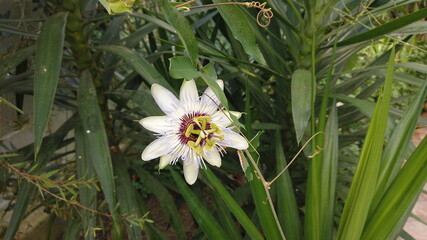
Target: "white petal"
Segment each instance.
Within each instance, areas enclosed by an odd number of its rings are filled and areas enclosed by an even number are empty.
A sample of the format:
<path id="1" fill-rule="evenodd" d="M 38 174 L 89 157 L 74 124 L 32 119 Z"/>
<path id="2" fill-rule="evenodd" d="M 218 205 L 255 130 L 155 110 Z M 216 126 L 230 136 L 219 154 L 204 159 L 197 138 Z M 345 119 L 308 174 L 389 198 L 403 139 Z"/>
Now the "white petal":
<path id="1" fill-rule="evenodd" d="M 163 112 L 168 115 L 172 113 L 177 109 L 179 105 L 179 101 L 176 97 L 175 95 L 165 88 L 160 85 L 156 84 L 153 84 L 151 88 L 152 95 L 154 99 Z"/>
<path id="2" fill-rule="evenodd" d="M 146 161 L 154 159 L 166 154 L 170 152 L 173 149 L 169 146 L 172 146 L 171 142 L 177 141 L 176 140 L 176 136 L 172 135 L 167 135 L 159 138 L 150 143 L 143 151 L 141 156 L 142 160 Z"/>
<path id="3" fill-rule="evenodd" d="M 195 81 L 194 80 L 190 80 L 188 81 L 184 81 L 181 87 L 180 92 L 180 101 L 186 103 L 190 103 L 199 102 L 199 97 Z"/>
<path id="4" fill-rule="evenodd" d="M 217 149 L 216 150 L 215 148 L 210 151 L 205 152 L 203 158 L 210 164 L 214 166 L 219 167 L 221 166 L 221 157 Z"/>
<path id="5" fill-rule="evenodd" d="M 217 114 L 216 112 L 212 118 L 212 121 L 218 125 L 224 127 L 230 126 L 233 122 L 231 116 L 230 118 L 230 113 L 238 119 L 242 116 L 242 113 L 234 111 L 218 111 Z"/>
<path id="6" fill-rule="evenodd" d="M 203 104 L 209 106 L 213 109 L 217 109 L 220 104 L 220 102 L 216 95 L 215 95 L 210 87 L 208 87 L 204 92 L 201 98 L 202 105 Z M 224 84 L 222 80 L 216 80 L 217 83 L 223 91 L 224 88 Z"/>
<path id="7" fill-rule="evenodd" d="M 162 169 L 169 165 L 175 158 L 178 155 L 174 154 L 167 154 L 160 157 L 159 169 Z"/>
<path id="8" fill-rule="evenodd" d="M 166 116 L 152 116 L 141 119 L 139 122 L 142 126 L 148 130 L 156 133 L 165 134 L 173 128 L 173 125 L 170 120 L 168 116 L 164 115 Z"/>
<path id="9" fill-rule="evenodd" d="M 184 163 L 184 168 L 183 166 L 185 181 L 190 185 L 194 184 L 197 179 L 198 175 L 199 167 L 197 161 L 194 159 L 192 159 L 189 163 L 185 162 Z"/>
<path id="10" fill-rule="evenodd" d="M 248 143 L 246 139 L 239 134 L 232 131 L 228 129 L 223 129 L 222 135 L 223 133 L 224 137 L 224 140 L 217 141 L 219 145 L 233 148 L 241 150 L 247 149 L 248 147 Z"/>

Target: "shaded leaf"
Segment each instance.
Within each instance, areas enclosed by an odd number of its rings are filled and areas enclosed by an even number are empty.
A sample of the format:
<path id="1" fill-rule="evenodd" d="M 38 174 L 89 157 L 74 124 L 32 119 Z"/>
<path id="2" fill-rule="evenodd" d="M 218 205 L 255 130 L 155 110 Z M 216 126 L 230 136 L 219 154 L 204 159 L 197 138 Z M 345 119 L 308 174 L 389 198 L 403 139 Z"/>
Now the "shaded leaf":
<path id="1" fill-rule="evenodd" d="M 251 26 L 250 21 L 247 16 L 240 7 L 233 5 L 227 6 L 219 6 L 218 9 L 221 15 L 224 19 L 228 26 L 231 30 L 234 36 L 242 45 L 246 53 L 254 58 L 258 62 L 262 64 L 266 63 L 264 58 L 257 45 L 256 41 L 256 37 L 254 31 Z M 214 3 L 224 3 L 229 1 L 223 0 L 213 0 Z"/>
<path id="2" fill-rule="evenodd" d="M 64 42 L 67 13 L 58 13 L 47 20 L 44 25 L 37 41 L 37 44 L 35 60 L 34 81 L 34 137 L 35 155 L 36 157 L 42 142 L 44 133 L 47 126 L 55 95 L 61 66 Z"/>
<path id="3" fill-rule="evenodd" d="M 198 48 L 196 39 L 194 34 L 190 27 L 190 26 L 186 18 L 179 13 L 177 9 L 173 8 L 167 0 L 162 0 L 162 10 L 165 16 L 168 23 L 173 26 L 177 34 L 185 48 L 193 65 L 196 66 L 198 59 Z"/>

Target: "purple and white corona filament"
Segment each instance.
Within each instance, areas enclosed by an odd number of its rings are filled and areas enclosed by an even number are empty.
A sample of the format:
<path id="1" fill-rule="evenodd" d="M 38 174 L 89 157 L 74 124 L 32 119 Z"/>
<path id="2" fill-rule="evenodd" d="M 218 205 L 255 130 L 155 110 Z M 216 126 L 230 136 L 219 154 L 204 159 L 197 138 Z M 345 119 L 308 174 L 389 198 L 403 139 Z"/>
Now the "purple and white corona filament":
<path id="1" fill-rule="evenodd" d="M 160 162 L 159 166 L 161 169 L 170 164 L 174 164 L 180 159 L 183 161 L 185 178 L 188 184 L 193 184 L 197 179 L 199 168 L 204 165 L 204 161 L 214 166 L 221 167 L 221 155 L 225 152 L 224 147 L 229 147 L 241 150 L 248 148 L 248 144 L 245 138 L 235 132 L 229 127 L 232 123 L 230 114 L 240 119 L 241 113 L 237 112 L 225 111 L 219 108 L 220 102 L 211 89 L 207 88 L 201 97 L 199 97 L 194 79 L 189 81 L 184 81 L 181 87 L 179 99 L 175 97 L 173 93 L 158 84 L 153 84 L 151 88 L 152 96 L 161 109 L 167 115 L 161 116 L 152 116 L 141 119 L 139 123 L 146 129 L 156 133 L 158 138 L 148 145 L 144 150 L 141 156 L 142 160 L 147 161 L 160 157 Z M 218 85 L 223 89 L 223 80 L 217 80 Z"/>

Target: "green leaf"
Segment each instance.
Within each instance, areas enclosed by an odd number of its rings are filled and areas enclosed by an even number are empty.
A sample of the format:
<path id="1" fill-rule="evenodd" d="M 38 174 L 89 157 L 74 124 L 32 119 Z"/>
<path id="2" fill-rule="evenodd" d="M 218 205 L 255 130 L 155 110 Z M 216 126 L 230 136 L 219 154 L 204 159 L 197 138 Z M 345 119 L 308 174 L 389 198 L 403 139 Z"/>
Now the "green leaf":
<path id="1" fill-rule="evenodd" d="M 72 240 L 79 239 L 81 225 L 81 221 L 78 220 L 80 219 L 76 219 L 69 221 L 67 225 L 65 234 L 64 235 L 64 240 Z M 86 238 L 84 239 L 92 239 L 90 238 L 84 237 Z"/>
<path id="2" fill-rule="evenodd" d="M 338 231 L 337 238 L 342 239 L 356 240 L 360 238 L 362 232 L 365 227 L 368 214 L 376 189 L 378 176 L 380 168 L 384 140 L 388 116 L 391 95 L 394 66 L 394 49 L 390 56 L 383 90 L 380 95 L 376 108 L 367 133 L 356 170 L 344 208 Z"/>
<path id="3" fill-rule="evenodd" d="M 301 239 L 301 234 L 302 230 L 301 221 L 299 216 L 298 207 L 296 200 L 293 186 L 291 177 L 288 169 L 275 181 L 278 181 L 271 186 L 277 191 L 277 212 L 278 218 L 287 239 Z M 276 130 L 275 139 L 276 173 L 277 174 L 281 173 L 283 169 L 287 166 L 287 163 L 281 139 L 280 132 Z"/>
<path id="4" fill-rule="evenodd" d="M 171 195 L 165 187 L 154 177 L 150 173 L 146 171 L 142 168 L 140 166 L 134 165 L 134 169 L 146 187 L 148 187 L 157 199 L 159 202 L 167 218 L 170 220 L 171 224 L 174 229 L 177 239 L 186 239 L 184 227 L 175 203 Z"/>
<path id="5" fill-rule="evenodd" d="M 117 186 L 121 186 L 117 190 L 117 194 L 119 203 L 120 215 L 129 217 L 129 218 L 142 220 L 143 215 L 140 210 L 138 204 L 138 199 L 131 181 L 131 178 L 129 174 L 127 164 L 124 164 L 125 160 L 119 154 L 114 161 L 114 169 L 117 176 L 116 179 Z M 134 223 L 126 221 L 128 222 L 125 222 L 128 236 L 129 236 L 129 239 L 141 239 L 141 227 L 136 220 Z"/>
<path id="6" fill-rule="evenodd" d="M 230 211 L 231 211 L 238 221 L 242 226 L 248 236 L 252 239 L 263 239 L 263 238 L 259 231 L 243 210 L 221 182 L 214 174 L 210 169 L 206 169 L 203 173 L 206 177 L 214 189 L 220 196 L 227 206 Z"/>
<path id="7" fill-rule="evenodd" d="M 339 142 L 338 135 L 338 126 L 337 111 L 335 101 L 334 101 L 326 124 L 323 151 L 319 154 L 323 154 L 320 178 L 320 216 L 319 218 L 322 223 L 321 226 L 321 235 L 320 239 L 333 239 L 334 225 L 334 220 L 335 198 L 338 166 L 338 146 Z"/>
<path id="8" fill-rule="evenodd" d="M 189 58 L 184 56 L 175 56 L 177 57 L 170 58 L 170 63 L 169 74 L 172 78 L 179 79 L 183 79 L 188 80 L 197 78 L 200 74 L 200 73 L 196 68 L 191 62 Z"/>
<path id="9" fill-rule="evenodd" d="M 291 88 L 292 110 L 293 119 L 297 138 L 297 142 L 300 142 L 303 136 L 311 115 L 312 93 L 312 85 L 311 81 L 312 75 L 310 71 L 306 70 L 298 69 L 293 73 L 292 77 Z"/>
<path id="10" fill-rule="evenodd" d="M 195 220 L 205 235 L 210 239 L 228 239 L 224 231 L 220 226 L 217 219 L 215 219 L 202 203 L 198 196 L 193 193 L 187 184 L 178 173 L 171 169 L 171 173 L 173 178 L 177 185 L 180 192 L 188 206 Z"/>
<path id="11" fill-rule="evenodd" d="M 386 34 L 390 33 L 408 25 L 423 18 L 427 17 L 427 7 L 416 12 L 411 13 L 407 15 L 394 20 L 384 24 L 378 27 L 363 33 L 357 35 L 350 38 L 337 43 L 339 47 L 348 45 L 361 42 L 379 37 L 383 37 Z"/>
<path id="12" fill-rule="evenodd" d="M 246 53 L 254 58 L 258 63 L 262 64 L 266 63 L 264 58 L 257 45 L 256 41 L 256 37 L 253 29 L 250 22 L 251 21 L 240 7 L 233 5 L 227 6 L 218 6 L 218 10 L 232 32 L 234 37 L 241 43 Z M 213 0 L 214 3 L 225 3 L 229 1 L 223 0 Z"/>
<path id="13" fill-rule="evenodd" d="M 110 15 L 125 13 L 128 12 L 132 12 L 131 9 L 132 8 L 134 3 L 135 3 L 135 0 L 109 0 L 111 1 L 105 0 L 98 0 L 104 7 Z"/>
<path id="14" fill-rule="evenodd" d="M 381 165 L 382 170 L 380 173 L 378 183 L 378 192 L 375 197 L 372 209 L 377 206 L 377 203 L 381 200 L 384 193 L 395 177 L 400 169 L 404 159 L 416 126 L 421 111 L 427 96 L 427 82 L 424 82 L 419 91 L 395 128 L 386 147 L 385 147 Z"/>
<path id="15" fill-rule="evenodd" d="M 212 194 L 216 209 L 217 210 L 218 218 L 221 219 L 221 226 L 223 227 L 230 239 L 241 240 L 242 238 L 239 227 L 235 222 L 231 215 L 229 210 L 217 193 L 213 192 Z"/>
<path id="16" fill-rule="evenodd" d="M 162 0 L 162 10 L 165 16 L 168 23 L 175 29 L 176 33 L 184 46 L 188 54 L 192 64 L 196 67 L 198 60 L 198 48 L 197 41 L 193 32 L 187 20 L 181 14 L 177 9 L 173 8 L 167 0 Z"/>
<path id="17" fill-rule="evenodd" d="M 367 223 L 361 239 L 396 239 L 398 233 L 399 235 L 400 229 L 399 222 L 407 215 L 427 180 L 427 140 L 426 136 L 407 161 L 388 189 L 372 216 Z M 395 228 L 399 225 L 399 229 Z"/>
<path id="18" fill-rule="evenodd" d="M 228 109 L 228 102 L 224 92 L 220 87 L 216 81 L 218 79 L 214 78 L 213 78 L 207 74 L 203 73 L 201 73 L 200 76 L 204 81 L 211 89 L 216 96 L 220 100 L 221 104 L 226 108 L 224 109 Z M 232 118 L 232 115 L 231 116 Z"/>
<path id="19" fill-rule="evenodd" d="M 98 101 L 96 91 L 93 84 L 89 70 L 86 70 L 81 73 L 80 84 L 78 94 L 78 110 L 84 133 L 85 142 L 91 143 L 85 146 L 89 159 L 95 167 L 95 171 L 98 177 L 111 213 L 114 217 L 116 213 L 115 209 L 116 205 L 115 187 L 113 170 L 108 141 L 102 115 L 98 105 Z"/>
<path id="20" fill-rule="evenodd" d="M 396 64 L 396 68 L 398 67 L 402 67 L 417 71 L 424 74 L 427 74 L 427 65 L 425 64 L 414 62 L 404 62 L 402 63 Z"/>
<path id="21" fill-rule="evenodd" d="M 81 123 L 79 123 L 75 129 L 75 140 L 76 162 L 77 176 L 79 180 L 86 181 L 90 179 L 93 180 L 95 179 L 96 173 L 93 165 L 90 159 L 90 155 L 88 146 L 89 144 L 85 136 L 86 133 L 83 130 Z M 87 207 L 92 209 L 96 209 L 97 190 L 95 184 L 90 184 L 86 185 L 82 184 L 79 187 L 79 200 L 81 204 Z M 80 227 L 82 227 L 85 238 L 86 239 L 90 240 L 94 239 L 94 235 L 92 229 L 96 224 L 96 216 L 92 213 L 85 209 L 81 209 L 82 221 Z"/>
<path id="22" fill-rule="evenodd" d="M 258 215 L 259 221 L 262 227 L 262 229 L 267 239 L 282 239 L 281 230 L 281 226 L 276 220 L 274 213 L 268 201 L 269 198 L 266 193 L 263 183 L 259 177 L 254 177 L 252 181 L 249 183 L 251 188 L 253 200 L 255 205 L 256 211 Z M 254 170 L 252 164 L 247 170 L 253 172 Z M 246 153 L 251 154 L 247 150 Z"/>
<path id="23" fill-rule="evenodd" d="M 152 84 L 157 83 L 170 90 L 173 91 L 173 89 L 160 73 L 146 60 L 136 52 L 128 48 L 122 46 L 108 45 L 104 45 L 97 48 L 107 51 L 117 55 L 144 78 L 148 83 Z"/>
<path id="24" fill-rule="evenodd" d="M 67 13 L 58 13 L 47 20 L 44 25 L 37 41 L 34 76 L 34 142 L 35 155 L 36 157 L 42 142 L 44 133 L 46 129 L 54 100 L 61 66 L 63 51 Z"/>
<path id="25" fill-rule="evenodd" d="M 4 77 L 7 73 L 11 71 L 33 54 L 34 54 L 36 47 L 37 46 L 33 45 L 32 46 L 18 50 L 18 51 L 7 58 L 7 61 L 4 61 L 0 62 L 0 76 Z"/>

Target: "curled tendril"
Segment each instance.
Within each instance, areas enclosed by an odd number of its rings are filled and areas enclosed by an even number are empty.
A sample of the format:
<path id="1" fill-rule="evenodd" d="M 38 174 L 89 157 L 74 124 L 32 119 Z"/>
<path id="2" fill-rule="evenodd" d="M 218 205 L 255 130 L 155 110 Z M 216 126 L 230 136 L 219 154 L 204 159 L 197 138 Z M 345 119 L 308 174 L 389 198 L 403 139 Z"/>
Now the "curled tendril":
<path id="1" fill-rule="evenodd" d="M 272 12 L 271 8 L 265 8 L 266 4 L 266 2 L 262 3 L 255 1 L 251 1 L 253 2 L 245 2 L 244 5 L 248 8 L 256 8 L 260 10 L 257 15 L 256 20 L 259 26 L 263 27 L 267 27 L 270 23 L 273 16 L 273 12 Z M 264 25 L 261 21 L 261 19 L 262 17 L 266 19 L 267 21 Z"/>
<path id="2" fill-rule="evenodd" d="M 175 8 L 182 10 L 188 11 L 193 9 L 204 8 L 214 7 L 226 5 L 242 5 L 248 8 L 254 8 L 259 9 L 259 11 L 256 18 L 257 24 L 262 27 L 268 27 L 271 21 L 271 18 L 273 18 L 273 13 L 271 9 L 272 8 L 266 8 L 266 2 L 262 3 L 256 1 L 248 2 L 228 2 L 211 4 L 199 6 L 186 7 L 189 5 L 194 2 L 196 1 L 194 0 L 190 0 L 188 1 L 183 3 L 175 6 Z M 266 23 L 262 23 L 262 18 L 266 18 Z"/>

